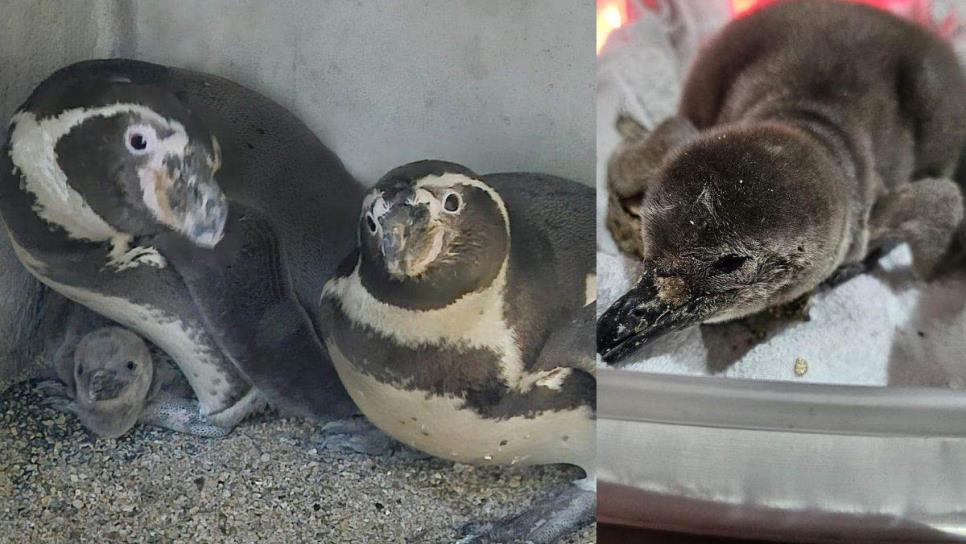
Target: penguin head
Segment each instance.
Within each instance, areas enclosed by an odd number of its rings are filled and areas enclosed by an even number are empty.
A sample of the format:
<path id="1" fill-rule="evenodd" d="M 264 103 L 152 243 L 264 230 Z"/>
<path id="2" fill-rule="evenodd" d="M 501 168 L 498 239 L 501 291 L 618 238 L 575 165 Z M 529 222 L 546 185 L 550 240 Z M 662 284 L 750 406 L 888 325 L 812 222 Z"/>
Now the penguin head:
<path id="1" fill-rule="evenodd" d="M 142 403 L 148 394 L 153 376 L 153 362 L 149 351 L 144 341 L 132 332 L 118 327 L 106 327 L 89 333 L 82 338 L 74 351 L 74 376 L 77 398 L 80 403 L 89 405 L 102 403 L 109 406 L 120 403 Z"/>
<path id="2" fill-rule="evenodd" d="M 648 187 L 640 214 L 644 250 L 643 273 L 634 287 L 607 309 L 598 322 L 598 349 L 604 360 L 611 363 L 661 335 L 702 322 L 718 322 L 743 317 L 794 299 L 814 289 L 835 267 L 845 222 L 844 196 L 834 165 L 803 133 L 782 126 L 731 127 L 702 135 L 667 158 Z"/>
<path id="3" fill-rule="evenodd" d="M 496 192 L 471 171 L 459 165 L 440 161 L 422 161 L 396 168 L 385 175 L 365 197 L 360 218 L 360 271 L 369 288 L 403 302 L 406 297 L 414 305 L 434 307 L 447 304 L 460 296 L 489 286 L 502 268 L 509 245 L 509 229 L 503 201 Z"/>
<path id="4" fill-rule="evenodd" d="M 118 232 L 133 236 L 147 236 L 172 228 L 202 247 L 212 247 L 220 240 L 227 215 L 227 201 L 214 177 L 221 163 L 218 142 L 178 94 L 167 89 L 160 78 L 130 77 L 116 70 L 116 65 L 84 63 L 66 68 L 42 83 L 14 117 L 10 129 L 10 156 L 21 175 L 30 178 L 25 186 L 36 196 L 38 213 L 79 239 L 102 240 Z"/>

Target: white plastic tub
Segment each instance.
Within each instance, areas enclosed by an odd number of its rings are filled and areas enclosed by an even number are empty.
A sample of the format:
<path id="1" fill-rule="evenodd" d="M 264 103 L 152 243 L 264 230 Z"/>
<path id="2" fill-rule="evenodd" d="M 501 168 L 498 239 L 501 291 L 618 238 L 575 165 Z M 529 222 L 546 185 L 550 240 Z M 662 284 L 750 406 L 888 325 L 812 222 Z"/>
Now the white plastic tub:
<path id="1" fill-rule="evenodd" d="M 956 391 L 924 388 L 885 388 L 802 384 L 669 376 L 602 369 L 598 372 L 599 522 L 720 535 L 807 541 L 929 541 L 966 539 L 966 395 Z"/>

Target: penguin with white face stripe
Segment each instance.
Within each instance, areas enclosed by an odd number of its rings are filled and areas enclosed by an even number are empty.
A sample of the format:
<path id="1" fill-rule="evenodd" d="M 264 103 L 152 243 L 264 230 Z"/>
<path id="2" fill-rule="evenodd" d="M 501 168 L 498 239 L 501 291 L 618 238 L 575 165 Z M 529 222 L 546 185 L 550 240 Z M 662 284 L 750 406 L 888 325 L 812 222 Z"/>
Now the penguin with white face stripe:
<path id="1" fill-rule="evenodd" d="M 7 146 L 0 157 L 0 212 L 19 259 L 36 278 L 60 294 L 142 335 L 174 359 L 198 396 L 196 406 L 184 402 L 163 411 L 173 429 L 183 429 L 185 420 L 200 421 L 198 428 L 220 427 L 226 431 L 266 401 L 289 413 L 322 419 L 344 417 L 354 411 L 317 334 L 317 304 L 323 285 L 350 247 L 362 188 L 307 127 L 279 105 L 249 89 L 215 76 L 135 61 L 120 59 L 82 62 L 62 69 L 40 84 L 12 119 Z"/>
<path id="2" fill-rule="evenodd" d="M 595 394 L 594 361 L 594 293 L 588 291 L 595 275 L 594 190 L 573 182 L 539 174 L 498 174 L 479 176 L 462 166 L 440 161 L 421 161 L 397 168 L 384 176 L 363 200 L 358 246 L 325 287 L 322 302 L 323 337 L 341 379 L 360 410 L 380 429 L 409 446 L 455 462 L 506 465 L 564 463 L 578 465 L 588 473 L 585 480 L 524 513 L 498 522 L 473 525 L 466 540 L 550 542 L 594 518 Z"/>

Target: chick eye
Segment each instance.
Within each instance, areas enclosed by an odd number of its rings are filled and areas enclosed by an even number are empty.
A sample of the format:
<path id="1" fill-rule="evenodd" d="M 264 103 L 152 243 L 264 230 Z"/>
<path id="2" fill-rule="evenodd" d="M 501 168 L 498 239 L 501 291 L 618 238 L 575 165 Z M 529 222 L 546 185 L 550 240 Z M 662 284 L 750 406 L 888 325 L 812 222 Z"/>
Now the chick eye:
<path id="1" fill-rule="evenodd" d="M 125 134 L 125 143 L 129 152 L 135 155 L 142 155 L 150 151 L 150 149 L 155 139 L 154 131 L 148 125 L 138 125 L 129 128 Z"/>
<path id="2" fill-rule="evenodd" d="M 715 272 L 721 274 L 725 274 L 733 272 L 740 268 L 748 259 L 748 257 L 734 254 L 726 255 L 718 259 L 713 266 Z"/>
<path id="3" fill-rule="evenodd" d="M 460 210 L 461 206 L 461 200 L 458 194 L 454 192 L 450 192 L 444 197 L 443 204 L 443 208 L 446 212 L 451 213 L 456 213 Z"/>
<path id="4" fill-rule="evenodd" d="M 371 234 L 375 234 L 377 230 L 377 226 L 374 218 L 371 212 L 367 212 L 365 218 L 367 227 Z"/>
<path id="5" fill-rule="evenodd" d="M 126 364 L 126 368 L 131 371 L 135 370 L 137 368 L 137 364 L 133 361 L 128 361 Z"/>

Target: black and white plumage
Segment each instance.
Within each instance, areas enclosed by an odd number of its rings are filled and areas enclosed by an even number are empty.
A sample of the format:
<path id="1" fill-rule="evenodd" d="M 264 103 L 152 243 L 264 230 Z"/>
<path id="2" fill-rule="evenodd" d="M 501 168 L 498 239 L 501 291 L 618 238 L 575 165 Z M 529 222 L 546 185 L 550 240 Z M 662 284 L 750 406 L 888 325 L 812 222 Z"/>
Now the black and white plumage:
<path id="1" fill-rule="evenodd" d="M 319 418 L 342 417 L 353 410 L 318 337 L 315 309 L 323 284 L 349 249 L 362 190 L 340 163 L 299 120 L 274 102 L 244 87 L 214 76 L 130 60 L 85 61 L 62 69 L 40 84 L 12 119 L 6 150 L 0 158 L 0 212 L 19 259 L 39 280 L 57 292 L 133 330 L 160 347 L 176 361 L 199 399 L 193 414 L 171 409 L 172 426 L 195 415 L 227 430 L 267 400 L 288 412 Z"/>
<path id="2" fill-rule="evenodd" d="M 695 324 L 728 321 L 801 299 L 822 284 L 839 282 L 864 269 L 868 262 L 900 242 L 909 242 L 916 269 L 928 279 L 946 267 L 962 242 L 963 192 L 953 179 L 966 141 L 966 79 L 953 51 L 937 35 L 883 11 L 849 2 L 811 1 L 780 2 L 732 22 L 701 51 L 685 84 L 678 114 L 648 133 L 626 117 L 617 124 L 625 139 L 609 163 L 610 206 L 607 223 L 621 247 L 642 257 L 645 269 L 637 285 L 600 316 L 597 345 L 605 361 L 614 362 L 655 337 Z"/>
<path id="3" fill-rule="evenodd" d="M 583 467 L 592 483 L 594 467 L 595 380 L 593 374 L 593 303 L 596 297 L 593 190 L 573 182 L 536 174 L 498 174 L 479 176 L 457 164 L 426 160 L 397 168 L 384 176 L 364 199 L 359 225 L 359 246 L 325 287 L 322 304 L 323 337 L 346 389 L 363 413 L 380 429 L 410 446 L 453 461 L 482 464 L 526 464 L 569 463 Z"/>

